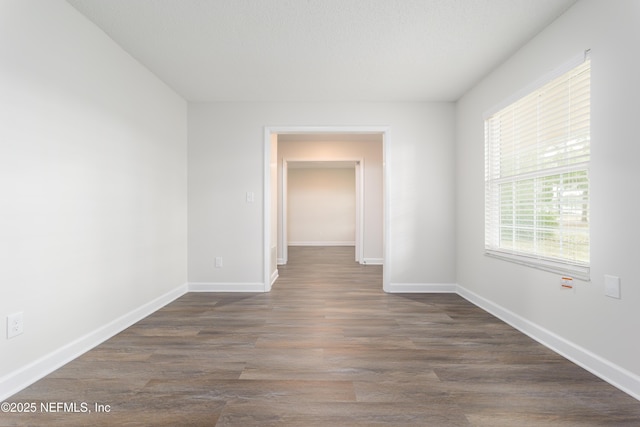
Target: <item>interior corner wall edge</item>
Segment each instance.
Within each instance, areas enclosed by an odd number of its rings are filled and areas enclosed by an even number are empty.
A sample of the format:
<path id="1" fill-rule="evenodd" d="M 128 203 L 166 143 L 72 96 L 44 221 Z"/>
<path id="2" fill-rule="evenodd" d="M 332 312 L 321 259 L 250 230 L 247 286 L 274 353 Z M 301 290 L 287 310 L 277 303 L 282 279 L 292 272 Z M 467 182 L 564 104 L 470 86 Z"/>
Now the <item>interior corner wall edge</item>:
<path id="1" fill-rule="evenodd" d="M 634 1 L 608 2 L 581 0 L 460 99 L 457 105 L 456 175 L 457 279 L 460 286 L 497 306 L 585 351 L 635 377 L 640 376 L 640 342 L 636 338 L 640 321 L 639 250 L 640 230 L 637 226 L 637 210 L 640 206 L 640 170 L 637 166 L 640 150 L 637 140 L 637 113 L 640 109 L 640 87 L 636 84 L 640 69 L 640 62 L 635 41 L 640 40 L 640 28 L 637 21 L 640 14 L 640 2 Z M 590 175 L 591 281 L 575 280 L 575 292 L 566 292 L 560 285 L 559 275 L 484 256 L 484 135 L 483 112 L 586 49 L 591 49 L 592 145 Z M 604 295 L 604 274 L 621 277 L 623 298 L 617 300 Z"/>
<path id="2" fill-rule="evenodd" d="M 0 378 L 4 378 L 165 295 L 186 283 L 187 103 L 120 48 L 100 30 L 63 0 L 2 2 L 0 17 L 0 168 L 0 249 L 2 294 L 0 298 L 0 319 L 18 311 L 24 314 L 24 333 L 11 339 L 0 335 Z"/>

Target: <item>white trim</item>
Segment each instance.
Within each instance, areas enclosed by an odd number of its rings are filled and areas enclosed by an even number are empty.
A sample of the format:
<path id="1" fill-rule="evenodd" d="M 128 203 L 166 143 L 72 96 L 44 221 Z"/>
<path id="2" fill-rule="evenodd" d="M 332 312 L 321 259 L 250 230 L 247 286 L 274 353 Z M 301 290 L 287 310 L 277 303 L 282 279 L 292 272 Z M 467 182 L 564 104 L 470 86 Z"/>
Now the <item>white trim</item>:
<path id="1" fill-rule="evenodd" d="M 389 293 L 456 293 L 457 285 L 454 283 L 391 283 L 385 291 Z"/>
<path id="2" fill-rule="evenodd" d="M 283 258 L 277 258 L 277 265 L 286 265 L 287 263 L 285 259 Z"/>
<path id="3" fill-rule="evenodd" d="M 495 258 L 529 267 L 562 275 L 586 281 L 590 281 L 590 266 L 574 264 L 568 262 L 549 260 L 532 256 L 493 249 L 485 248 L 485 256 Z"/>
<path id="4" fill-rule="evenodd" d="M 458 285 L 457 293 L 468 301 L 500 319 L 511 326 L 567 359 L 635 398 L 640 400 L 640 376 L 620 367 L 613 363 L 520 316 Z"/>
<path id="5" fill-rule="evenodd" d="M 282 165 L 282 177 L 281 186 L 279 190 L 281 194 L 281 204 L 278 212 L 279 218 L 278 225 L 282 227 L 279 231 L 278 241 L 281 242 L 282 247 L 281 250 L 283 262 L 283 266 L 288 263 L 288 242 L 287 244 L 288 236 L 288 192 L 288 167 L 287 160 L 283 158 Z"/>
<path id="6" fill-rule="evenodd" d="M 0 401 L 3 401 L 59 368 L 68 363 L 129 327 L 155 312 L 171 302 L 187 293 L 188 289 L 187 283 L 172 290 L 94 330 L 79 338 L 61 347 L 33 362 L 5 376 L 0 379 Z"/>
<path id="7" fill-rule="evenodd" d="M 361 264 L 364 264 L 364 203 L 364 158 L 363 158 L 356 162 L 355 169 L 355 184 L 356 202 L 355 225 L 355 261 Z"/>
<path id="8" fill-rule="evenodd" d="M 383 221 L 384 225 L 383 242 L 383 254 L 384 258 L 383 263 L 383 290 L 388 293 L 391 281 L 392 262 L 391 259 L 391 223 L 390 219 L 392 216 L 389 191 L 391 181 L 389 172 L 391 163 L 390 148 L 389 150 L 390 142 L 391 129 L 389 128 L 382 134 L 383 156 Z"/>
<path id="9" fill-rule="evenodd" d="M 259 293 L 266 292 L 265 290 L 264 283 L 256 282 L 258 283 L 238 283 L 228 282 L 224 283 L 218 282 L 190 282 L 188 285 L 189 292 L 218 292 L 222 293 L 229 292 L 240 292 Z M 269 278 L 271 279 L 271 274 L 269 274 Z"/>
<path id="10" fill-rule="evenodd" d="M 382 258 L 363 258 L 362 263 L 362 264 L 367 265 L 383 265 L 384 263 L 384 259 Z"/>
<path id="11" fill-rule="evenodd" d="M 273 271 L 273 272 L 271 276 L 271 280 L 270 285 L 271 288 L 275 282 L 278 278 L 279 276 L 279 272 L 277 268 Z"/>
<path id="12" fill-rule="evenodd" d="M 263 268 L 263 277 L 262 292 L 269 292 L 271 289 L 271 220 L 271 190 L 270 186 L 271 180 L 271 136 L 273 132 L 269 130 L 266 126 L 264 129 L 264 138 L 263 179 Z"/>
<path id="13" fill-rule="evenodd" d="M 319 247 L 326 246 L 328 247 L 333 246 L 355 246 L 355 241 L 295 241 L 293 242 L 289 242 L 287 246 L 321 246 Z"/>

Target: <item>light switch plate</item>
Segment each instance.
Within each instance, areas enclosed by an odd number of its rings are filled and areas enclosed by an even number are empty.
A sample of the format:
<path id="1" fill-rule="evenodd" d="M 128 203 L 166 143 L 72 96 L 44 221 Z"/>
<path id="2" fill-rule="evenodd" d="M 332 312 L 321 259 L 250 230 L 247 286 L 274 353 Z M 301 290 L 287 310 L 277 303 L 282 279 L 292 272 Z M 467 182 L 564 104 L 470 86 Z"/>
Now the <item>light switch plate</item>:
<path id="1" fill-rule="evenodd" d="M 606 275 L 604 276 L 605 282 L 605 295 L 614 298 L 620 299 L 621 297 L 620 282 L 620 278 L 615 276 Z"/>

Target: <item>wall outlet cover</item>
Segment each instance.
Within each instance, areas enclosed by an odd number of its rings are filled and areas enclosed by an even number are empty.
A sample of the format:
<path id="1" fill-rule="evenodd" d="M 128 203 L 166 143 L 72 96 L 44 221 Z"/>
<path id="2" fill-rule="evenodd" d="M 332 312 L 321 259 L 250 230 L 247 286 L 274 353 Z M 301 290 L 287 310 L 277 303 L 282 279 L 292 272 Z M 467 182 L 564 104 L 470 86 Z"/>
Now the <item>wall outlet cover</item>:
<path id="1" fill-rule="evenodd" d="M 605 295 L 614 298 L 620 299 L 621 297 L 620 282 L 620 278 L 615 276 L 605 275 Z"/>
<path id="2" fill-rule="evenodd" d="M 19 312 L 17 313 L 11 314 L 7 316 L 7 338 L 12 338 L 23 333 L 23 312 Z"/>

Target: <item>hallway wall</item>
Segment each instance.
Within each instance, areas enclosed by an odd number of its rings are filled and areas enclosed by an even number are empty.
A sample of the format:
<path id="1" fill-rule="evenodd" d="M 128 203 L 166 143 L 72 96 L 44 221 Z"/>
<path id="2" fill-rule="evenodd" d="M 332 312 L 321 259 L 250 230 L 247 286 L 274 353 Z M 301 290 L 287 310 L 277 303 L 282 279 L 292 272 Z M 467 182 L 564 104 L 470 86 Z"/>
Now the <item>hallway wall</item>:
<path id="1" fill-rule="evenodd" d="M 389 247 L 390 258 L 385 268 L 392 283 L 455 283 L 454 210 L 454 105 L 450 103 L 237 103 L 191 103 L 189 110 L 189 283 L 223 283 L 231 289 L 258 289 L 264 282 L 263 237 L 262 195 L 264 170 L 264 126 L 358 126 L 388 126 L 390 130 L 387 164 L 390 240 L 384 243 Z M 213 258 L 223 256 L 226 262 L 223 268 L 215 268 Z M 247 203 L 245 195 L 248 190 L 256 193 L 256 203 Z"/>
<path id="2" fill-rule="evenodd" d="M 349 168 L 289 168 L 288 175 L 287 209 L 288 245 L 307 246 L 355 246 L 356 203 L 355 174 L 355 167 Z"/>

